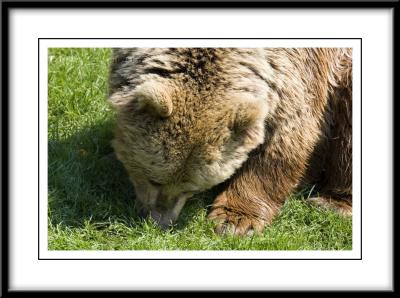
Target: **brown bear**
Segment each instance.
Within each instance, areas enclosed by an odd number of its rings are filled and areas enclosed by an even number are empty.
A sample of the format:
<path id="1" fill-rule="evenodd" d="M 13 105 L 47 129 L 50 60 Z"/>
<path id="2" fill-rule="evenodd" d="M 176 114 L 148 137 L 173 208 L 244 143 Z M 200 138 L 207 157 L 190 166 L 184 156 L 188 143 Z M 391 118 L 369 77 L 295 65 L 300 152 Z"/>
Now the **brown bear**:
<path id="1" fill-rule="evenodd" d="M 177 218 L 188 198 L 225 181 L 226 187 L 213 203 L 208 217 L 216 222 L 216 232 L 243 235 L 259 232 L 274 218 L 291 192 L 304 185 L 315 185 L 318 195 L 310 200 L 320 205 L 334 208 L 343 214 L 352 214 L 352 50 L 348 48 L 114 48 L 110 76 L 110 100 L 117 112 L 117 122 L 113 146 L 117 156 L 126 169 L 135 188 L 140 214 L 149 215 L 164 228 L 170 226 Z"/>

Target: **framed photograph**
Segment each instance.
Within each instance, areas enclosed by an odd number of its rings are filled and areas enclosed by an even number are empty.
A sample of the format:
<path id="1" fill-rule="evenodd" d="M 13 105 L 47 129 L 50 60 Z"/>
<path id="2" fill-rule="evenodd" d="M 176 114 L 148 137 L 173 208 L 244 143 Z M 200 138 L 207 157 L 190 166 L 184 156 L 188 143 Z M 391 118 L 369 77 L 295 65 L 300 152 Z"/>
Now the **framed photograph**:
<path id="1" fill-rule="evenodd" d="M 176 290 L 319 291 L 323 290 L 394 291 L 393 129 L 396 22 L 397 2 L 252 2 L 212 3 L 207 1 L 191 3 L 113 2 L 84 3 L 62 2 L 63 9 L 54 3 L 2 2 L 2 242 L 2 295 L 10 295 L 19 291 L 133 291 Z"/>

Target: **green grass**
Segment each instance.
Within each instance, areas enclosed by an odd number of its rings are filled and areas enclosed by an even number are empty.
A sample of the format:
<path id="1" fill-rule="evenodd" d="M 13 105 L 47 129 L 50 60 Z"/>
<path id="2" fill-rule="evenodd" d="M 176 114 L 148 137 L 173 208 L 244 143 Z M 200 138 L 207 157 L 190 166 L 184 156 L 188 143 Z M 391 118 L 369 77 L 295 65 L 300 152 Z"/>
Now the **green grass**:
<path id="1" fill-rule="evenodd" d="M 352 219 L 341 217 L 334 213 L 311 206 L 305 202 L 304 197 L 308 193 L 298 193 L 289 198 L 282 211 L 270 227 L 266 228 L 263 234 L 251 237 L 221 236 L 213 234 L 213 224 L 207 220 L 207 211 L 216 193 L 214 189 L 196 196 L 185 208 L 174 229 L 165 232 L 160 230 L 152 221 L 138 218 L 134 210 L 134 191 L 121 164 L 110 158 L 114 114 L 106 101 L 108 68 L 110 61 L 110 49 L 50 49 L 48 54 L 49 60 L 48 97 L 48 175 L 48 236 L 49 250 L 349 250 L 352 246 Z"/>

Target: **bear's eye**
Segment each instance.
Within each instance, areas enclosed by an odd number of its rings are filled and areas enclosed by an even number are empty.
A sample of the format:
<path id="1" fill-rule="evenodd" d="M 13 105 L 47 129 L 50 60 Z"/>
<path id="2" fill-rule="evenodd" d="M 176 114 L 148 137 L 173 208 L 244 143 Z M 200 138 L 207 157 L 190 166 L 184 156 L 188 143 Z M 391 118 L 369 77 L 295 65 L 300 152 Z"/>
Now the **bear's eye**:
<path id="1" fill-rule="evenodd" d="M 150 184 L 154 187 L 160 187 L 161 185 L 161 184 L 153 180 L 148 180 Z"/>

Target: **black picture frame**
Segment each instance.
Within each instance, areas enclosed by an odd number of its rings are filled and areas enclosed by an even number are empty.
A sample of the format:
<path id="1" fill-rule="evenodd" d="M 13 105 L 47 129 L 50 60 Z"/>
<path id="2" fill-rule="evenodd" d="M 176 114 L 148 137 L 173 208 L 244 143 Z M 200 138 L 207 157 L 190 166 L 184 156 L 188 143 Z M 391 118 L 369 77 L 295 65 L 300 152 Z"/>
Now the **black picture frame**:
<path id="1" fill-rule="evenodd" d="M 53 8 L 60 9 L 67 8 L 90 9 L 131 8 L 137 9 L 150 8 L 160 8 L 164 9 L 179 8 L 247 9 L 254 8 L 264 9 L 287 8 L 294 8 L 298 9 L 309 8 L 322 8 L 371 9 L 389 8 L 393 9 L 393 35 L 392 39 L 393 53 L 397 53 L 398 49 L 398 1 L 228 1 L 114 1 L 87 1 L 83 2 L 69 1 L 34 1 L 30 2 L 20 1 L 2 1 L 1 8 L 1 21 L 2 25 L 1 36 L 2 41 L 1 56 L 1 68 L 2 72 L 1 89 L 2 94 L 1 115 L 1 136 L 2 147 L 1 170 L 2 211 L 1 222 L 1 272 L 2 280 L 1 295 L 6 297 L 18 294 L 9 290 L 9 253 L 8 240 L 10 236 L 9 231 L 9 201 L 10 197 L 9 186 L 10 182 L 9 177 L 10 169 L 9 164 L 10 150 L 9 146 L 10 132 L 10 119 L 9 84 L 8 75 L 10 71 L 8 62 L 10 53 L 8 48 L 10 37 L 10 28 L 9 15 L 12 10 L 19 9 Z M 395 99 L 398 94 L 397 83 L 397 76 L 399 59 L 394 54 L 393 61 L 394 66 L 393 77 L 393 141 L 396 134 L 395 113 L 397 104 Z M 398 204 L 393 199 L 393 252 L 396 252 L 397 245 L 395 241 L 397 221 L 395 214 Z M 393 285 L 395 285 L 396 265 L 393 269 Z M 393 183 L 393 198 L 395 198 L 395 183 Z M 43 296 L 46 292 L 36 292 L 35 293 Z M 396 152 L 396 146 L 393 142 L 393 152 Z M 393 181 L 395 181 L 395 173 L 393 168 Z M 395 164 L 395 155 L 393 155 L 393 164 Z M 46 293 L 53 295 L 56 291 Z M 34 293 L 26 291 L 22 294 Z M 394 254 L 393 259 L 395 264 L 396 258 Z M 394 286 L 393 292 L 398 287 Z"/>

